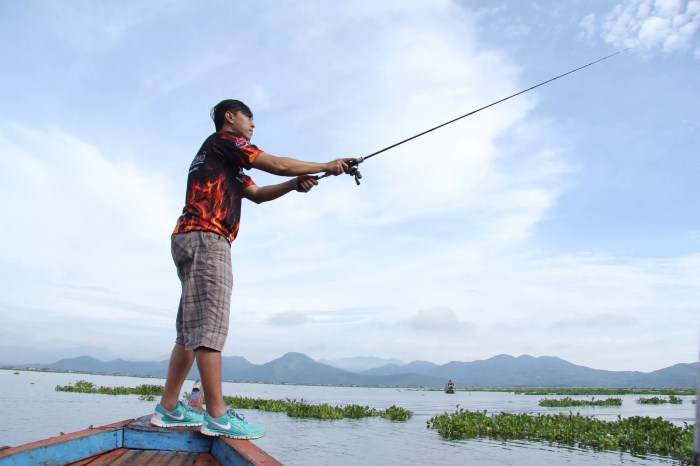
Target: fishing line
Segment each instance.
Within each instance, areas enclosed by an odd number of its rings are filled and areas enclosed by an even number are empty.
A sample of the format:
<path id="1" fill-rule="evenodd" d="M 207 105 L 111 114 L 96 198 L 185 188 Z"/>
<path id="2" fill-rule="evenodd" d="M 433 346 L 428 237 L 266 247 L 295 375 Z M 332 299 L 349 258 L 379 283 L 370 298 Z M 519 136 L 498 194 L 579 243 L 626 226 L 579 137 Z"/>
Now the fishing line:
<path id="1" fill-rule="evenodd" d="M 631 49 L 629 47 L 571 70 L 552 78 L 484 106 L 465 114 L 441 124 L 417 134 L 398 142 L 363 157 L 360 157 L 348 163 L 351 168 L 347 174 L 354 176 L 358 186 L 362 177 L 357 167 L 361 163 L 372 157 L 431 132 L 481 111 L 544 85 L 585 68 L 608 59 L 626 51 Z M 325 173 L 324 175 L 317 176 L 313 177 L 318 180 L 331 175 Z"/>

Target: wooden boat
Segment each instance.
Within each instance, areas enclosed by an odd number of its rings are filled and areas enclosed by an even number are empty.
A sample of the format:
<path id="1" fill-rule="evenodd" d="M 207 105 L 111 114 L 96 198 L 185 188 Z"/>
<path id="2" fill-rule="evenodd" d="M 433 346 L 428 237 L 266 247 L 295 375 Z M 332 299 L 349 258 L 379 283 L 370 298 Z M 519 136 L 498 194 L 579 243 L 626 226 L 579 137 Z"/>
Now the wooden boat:
<path id="1" fill-rule="evenodd" d="M 138 466 L 167 464 L 171 466 L 185 465 L 192 466 L 216 465 L 277 466 L 279 462 L 248 440 L 239 440 L 222 437 L 210 437 L 202 435 L 197 427 L 160 428 L 150 424 L 150 415 L 131 420 L 127 420 L 105 426 L 93 428 L 19 446 L 0 450 L 0 466 L 49 465 L 91 466 L 117 464 Z"/>

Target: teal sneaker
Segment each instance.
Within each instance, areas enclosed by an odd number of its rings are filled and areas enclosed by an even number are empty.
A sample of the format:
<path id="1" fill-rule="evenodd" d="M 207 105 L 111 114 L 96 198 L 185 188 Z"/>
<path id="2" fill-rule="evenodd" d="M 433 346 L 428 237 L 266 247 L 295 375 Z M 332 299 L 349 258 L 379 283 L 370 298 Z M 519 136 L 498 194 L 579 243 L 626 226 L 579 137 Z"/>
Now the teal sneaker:
<path id="1" fill-rule="evenodd" d="M 266 428 L 253 425 L 244 420 L 243 415 L 236 413 L 233 409 L 229 409 L 227 413 L 218 418 L 214 418 L 207 412 L 204 413 L 202 426 L 200 430 L 202 434 L 210 436 L 224 436 L 237 439 L 254 439 L 262 437 L 266 432 Z"/>
<path id="2" fill-rule="evenodd" d="M 200 426 L 203 422 L 203 415 L 190 409 L 179 400 L 175 410 L 169 411 L 162 407 L 161 404 L 157 404 L 155 411 L 152 416 L 150 421 L 153 425 L 161 427 L 195 426 Z"/>

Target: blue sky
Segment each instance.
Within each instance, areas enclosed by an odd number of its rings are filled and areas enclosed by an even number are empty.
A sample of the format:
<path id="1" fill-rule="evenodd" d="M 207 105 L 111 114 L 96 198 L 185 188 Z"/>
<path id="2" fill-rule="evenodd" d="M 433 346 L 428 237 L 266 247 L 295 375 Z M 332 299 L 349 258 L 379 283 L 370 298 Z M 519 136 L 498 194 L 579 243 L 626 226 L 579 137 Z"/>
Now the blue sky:
<path id="1" fill-rule="evenodd" d="M 214 130 L 207 111 L 222 98 L 240 98 L 252 107 L 257 125 L 253 142 L 271 154 L 318 161 L 363 155 L 625 47 L 631 50 L 377 156 L 361 166 L 364 179 L 358 188 L 350 177 L 326 179 L 308 195 L 294 193 L 266 205 L 245 204 L 240 235 L 233 246 L 234 286 L 230 336 L 224 352 L 261 364 L 293 350 L 324 360 L 365 355 L 440 363 L 483 359 L 502 353 L 558 356 L 575 363 L 603 369 L 648 371 L 697 359 L 699 334 L 700 248 L 699 159 L 700 1 L 644 0 L 545 2 L 408 1 L 403 2 L 0 1 L 0 41 L 3 60 L 0 102 L 0 194 L 4 200 L 0 262 L 1 362 L 48 362 L 67 354 L 91 352 L 100 358 L 154 359 L 170 353 L 180 287 L 169 252 L 169 237 L 183 204 L 187 168 L 200 143 Z M 276 182 L 275 177 L 252 171 L 257 184 Z"/>

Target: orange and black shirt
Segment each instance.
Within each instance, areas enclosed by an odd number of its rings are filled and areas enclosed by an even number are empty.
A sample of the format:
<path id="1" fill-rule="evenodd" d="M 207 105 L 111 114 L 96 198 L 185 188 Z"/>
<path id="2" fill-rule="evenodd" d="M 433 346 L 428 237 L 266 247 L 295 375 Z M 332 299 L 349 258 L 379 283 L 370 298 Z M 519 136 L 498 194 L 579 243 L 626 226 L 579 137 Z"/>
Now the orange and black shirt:
<path id="1" fill-rule="evenodd" d="M 217 233 L 232 242 L 238 233 L 244 188 L 255 184 L 251 178 L 244 174 L 243 170 L 252 168 L 253 162 L 262 151 L 254 145 L 250 144 L 242 135 L 232 132 L 221 131 L 213 134 L 206 139 L 190 165 L 187 183 L 186 202 L 182 215 L 178 219 L 173 234 L 195 231 L 207 231 Z"/>

